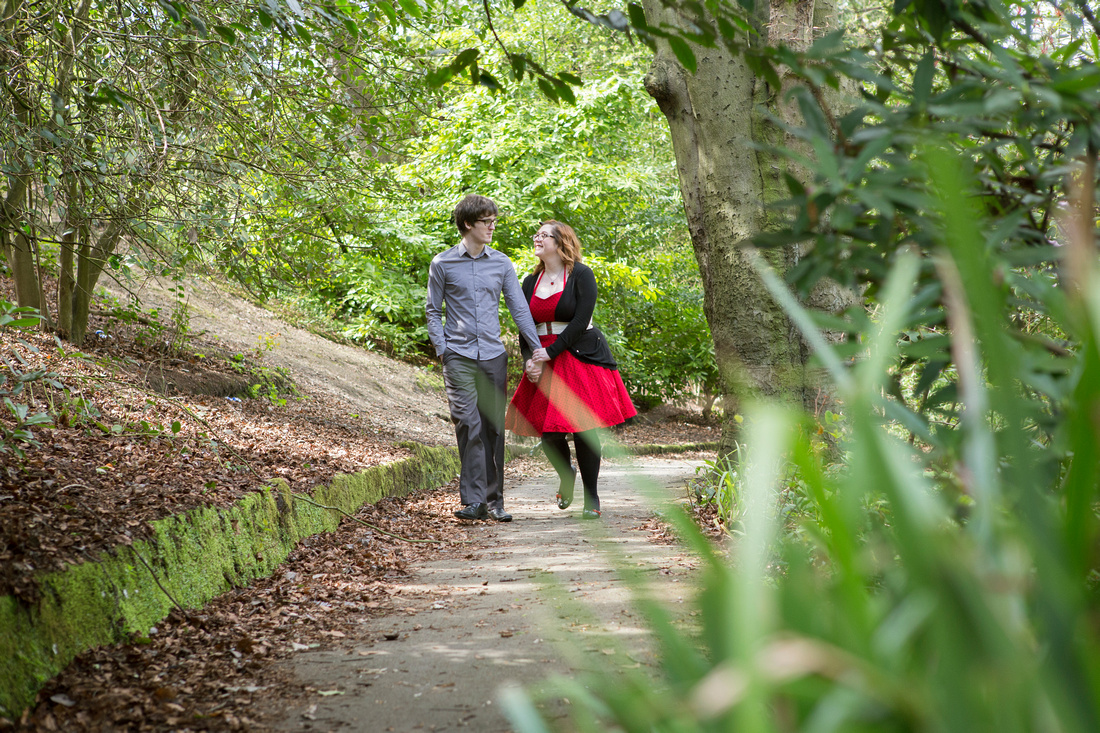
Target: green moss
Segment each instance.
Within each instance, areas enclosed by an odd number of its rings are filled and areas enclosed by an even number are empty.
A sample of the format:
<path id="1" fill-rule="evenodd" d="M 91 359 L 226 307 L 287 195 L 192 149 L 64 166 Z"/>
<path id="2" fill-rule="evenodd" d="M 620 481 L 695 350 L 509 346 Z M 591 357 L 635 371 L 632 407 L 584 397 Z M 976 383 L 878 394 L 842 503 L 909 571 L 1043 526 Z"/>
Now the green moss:
<path id="1" fill-rule="evenodd" d="M 342 515 L 293 499 L 286 482 L 278 482 L 224 510 L 205 508 L 154 522 L 154 538 L 117 548 L 95 561 L 38 577 L 39 601 L 30 605 L 10 596 L 0 597 L 0 688 L 0 715 L 14 718 L 33 701 L 35 693 L 80 652 L 96 646 L 122 641 L 131 634 L 144 635 L 174 607 L 165 591 L 184 607 L 198 608 L 225 591 L 271 574 L 303 538 L 336 529 Z M 354 474 L 336 477 L 330 485 L 316 488 L 311 499 L 352 513 L 368 502 L 446 483 L 459 472 L 456 450 L 406 443 L 413 457 Z"/>
<path id="2" fill-rule="evenodd" d="M 418 369 L 415 378 L 415 384 L 417 388 L 423 391 L 433 393 L 443 394 L 445 390 L 445 386 L 441 375 L 424 369 Z"/>

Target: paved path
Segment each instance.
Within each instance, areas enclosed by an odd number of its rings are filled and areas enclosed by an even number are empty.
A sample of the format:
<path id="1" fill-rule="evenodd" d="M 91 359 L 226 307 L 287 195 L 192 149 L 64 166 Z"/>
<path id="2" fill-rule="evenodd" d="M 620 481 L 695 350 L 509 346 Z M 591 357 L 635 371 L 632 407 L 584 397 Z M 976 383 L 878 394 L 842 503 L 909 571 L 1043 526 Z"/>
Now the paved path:
<path id="1" fill-rule="evenodd" d="M 666 505 L 684 497 L 683 487 L 700 462 L 668 458 L 636 458 L 603 465 L 600 489 L 605 518 L 597 523 L 580 521 L 580 481 L 574 506 L 562 512 L 551 502 L 557 484 L 548 470 L 508 488 L 508 507 L 516 521 L 491 527 L 485 547 L 459 560 L 443 560 L 419 566 L 398 590 L 407 606 L 401 614 L 364 620 L 361 635 L 341 651 L 303 651 L 291 660 L 292 671 L 319 693 L 307 707 L 287 711 L 282 730 L 425 731 L 510 731 L 499 704 L 501 685 L 538 683 L 548 677 L 612 661 L 619 666 L 651 666 L 656 658 L 617 567 L 640 570 L 651 590 L 676 608 L 690 593 L 687 574 L 696 562 L 678 546 L 649 542 L 652 533 L 642 525 L 652 516 L 654 502 Z M 543 707 L 550 716 L 566 715 L 566 702 L 557 697 Z"/>

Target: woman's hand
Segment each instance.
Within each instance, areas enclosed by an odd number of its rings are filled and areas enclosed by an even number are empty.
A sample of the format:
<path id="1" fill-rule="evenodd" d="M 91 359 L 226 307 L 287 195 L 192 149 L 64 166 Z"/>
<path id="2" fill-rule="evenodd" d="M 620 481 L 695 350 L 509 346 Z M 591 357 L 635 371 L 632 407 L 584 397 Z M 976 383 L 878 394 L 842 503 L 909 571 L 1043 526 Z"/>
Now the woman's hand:
<path id="1" fill-rule="evenodd" d="M 537 363 L 546 362 L 550 361 L 550 359 L 545 348 L 540 347 L 533 350 L 531 360 Z"/>
<path id="2" fill-rule="evenodd" d="M 525 374 L 529 381 L 536 382 L 540 379 L 543 370 L 542 363 L 536 362 L 532 359 L 529 359 L 525 365 Z"/>

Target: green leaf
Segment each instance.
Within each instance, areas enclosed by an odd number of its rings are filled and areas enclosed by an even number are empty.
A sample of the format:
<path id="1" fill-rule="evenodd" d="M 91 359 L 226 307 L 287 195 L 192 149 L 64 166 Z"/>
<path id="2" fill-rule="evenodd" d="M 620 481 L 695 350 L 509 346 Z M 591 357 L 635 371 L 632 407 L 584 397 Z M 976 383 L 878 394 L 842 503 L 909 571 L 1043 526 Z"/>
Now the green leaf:
<path id="1" fill-rule="evenodd" d="M 929 50 L 924 55 L 918 65 L 915 73 L 913 85 L 914 101 L 917 105 L 923 107 L 931 95 L 934 72 L 934 62 L 935 58 L 933 50 Z"/>
<path id="2" fill-rule="evenodd" d="M 350 18 L 345 17 L 342 21 L 349 32 L 354 38 L 358 38 L 359 34 L 358 26 L 355 21 Z"/>
<path id="3" fill-rule="evenodd" d="M 527 0 L 513 0 L 513 5 L 515 10 L 521 9 L 525 4 Z"/>
<path id="4" fill-rule="evenodd" d="M 422 11 L 416 0 L 398 0 L 401 7 L 407 14 L 415 18 L 419 19 L 423 17 Z"/>
<path id="5" fill-rule="evenodd" d="M 1072 42 L 1063 48 L 1055 50 L 1052 54 L 1052 58 L 1064 64 L 1068 64 L 1079 50 L 1085 41 L 1084 36 Z"/>
<path id="6" fill-rule="evenodd" d="M 478 82 L 480 85 L 493 90 L 499 90 L 503 88 L 496 78 L 487 72 L 482 71 L 479 75 Z"/>
<path id="7" fill-rule="evenodd" d="M 40 321 L 42 320 L 40 316 L 32 316 L 30 317 L 21 318 L 8 321 L 0 321 L 0 326 L 5 326 L 19 329 L 37 326 Z"/>
<path id="8" fill-rule="evenodd" d="M 678 60 L 684 68 L 693 73 L 697 70 L 697 62 L 695 56 L 688 43 L 681 38 L 673 36 L 668 39 L 670 47 Z"/>
<path id="9" fill-rule="evenodd" d="M 257 8 L 256 10 L 261 26 L 269 30 L 273 24 L 273 19 L 266 11 L 261 8 Z"/>
<path id="10" fill-rule="evenodd" d="M 397 23 L 397 14 L 392 4 L 386 0 L 376 0 L 375 4 L 387 17 L 392 23 Z"/>
<path id="11" fill-rule="evenodd" d="M 787 171 L 783 171 L 783 176 L 792 195 L 797 196 L 805 196 L 806 192 L 805 188 L 799 180 Z"/>
<path id="12" fill-rule="evenodd" d="M 295 23 L 294 28 L 298 36 L 308 43 L 312 43 L 312 37 L 310 33 L 304 24 Z"/>
<path id="13" fill-rule="evenodd" d="M 444 66 L 428 72 L 425 77 L 425 80 L 430 87 L 435 88 L 440 87 L 454 77 L 455 73 L 453 69 L 449 66 Z"/>
<path id="14" fill-rule="evenodd" d="M 475 48 L 468 48 L 459 53 L 451 62 L 450 67 L 456 74 L 471 64 L 480 56 L 480 50 Z"/>
<path id="15" fill-rule="evenodd" d="M 548 99 L 555 102 L 559 101 L 559 97 L 554 85 L 544 78 L 540 78 L 537 83 L 539 88 Z"/>
<path id="16" fill-rule="evenodd" d="M 559 98 L 571 104 L 575 104 L 576 102 L 575 96 L 571 87 L 563 82 L 555 80 L 554 86 Z"/>
<path id="17" fill-rule="evenodd" d="M 208 30 L 206 24 L 199 15 L 190 14 L 186 17 L 201 38 L 208 38 Z"/>
<path id="18" fill-rule="evenodd" d="M 569 72 L 561 71 L 557 77 L 567 84 L 574 86 L 580 86 L 584 84 L 581 78 Z"/>
<path id="19" fill-rule="evenodd" d="M 796 96 L 800 112 L 807 127 L 811 129 L 816 135 L 828 141 L 832 136 L 832 132 L 826 119 L 815 99 L 808 93 L 800 93 Z"/>
<path id="20" fill-rule="evenodd" d="M 174 6 L 174 4 L 165 0 L 158 0 L 158 4 L 165 12 L 169 16 L 173 22 L 178 23 L 181 21 L 181 16 L 178 10 Z"/>
<path id="21" fill-rule="evenodd" d="M 522 81 L 526 66 L 526 60 L 524 56 L 519 54 L 512 54 L 509 58 L 511 64 L 513 75 L 516 81 Z"/>
<path id="22" fill-rule="evenodd" d="M 182 426 L 180 421 L 177 420 L 172 422 L 170 430 L 173 434 L 177 434 L 181 432 Z"/>
<path id="23" fill-rule="evenodd" d="M 232 29 L 228 27 L 219 25 L 213 27 L 215 31 L 228 45 L 234 45 L 236 42 L 236 35 Z"/>
<path id="24" fill-rule="evenodd" d="M 1060 76 L 1051 80 L 1050 87 L 1060 94 L 1072 94 L 1094 89 L 1100 84 L 1100 70 L 1091 66 L 1084 68 L 1076 69 L 1069 73 Z"/>

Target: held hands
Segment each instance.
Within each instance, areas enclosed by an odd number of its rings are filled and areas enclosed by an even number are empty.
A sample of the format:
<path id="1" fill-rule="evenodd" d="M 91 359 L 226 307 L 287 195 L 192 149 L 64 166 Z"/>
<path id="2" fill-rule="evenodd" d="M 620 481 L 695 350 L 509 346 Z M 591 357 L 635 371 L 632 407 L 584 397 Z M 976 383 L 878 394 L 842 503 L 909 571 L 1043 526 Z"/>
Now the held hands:
<path id="1" fill-rule="evenodd" d="M 545 348 L 540 347 L 533 350 L 532 355 L 532 359 L 528 361 L 534 361 L 535 363 L 548 362 L 550 359 Z"/>
<path id="2" fill-rule="evenodd" d="M 533 359 L 529 359 L 525 365 L 525 373 L 528 380 L 532 382 L 538 382 L 541 376 L 543 369 L 542 362 L 537 362 Z"/>

